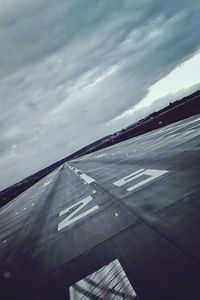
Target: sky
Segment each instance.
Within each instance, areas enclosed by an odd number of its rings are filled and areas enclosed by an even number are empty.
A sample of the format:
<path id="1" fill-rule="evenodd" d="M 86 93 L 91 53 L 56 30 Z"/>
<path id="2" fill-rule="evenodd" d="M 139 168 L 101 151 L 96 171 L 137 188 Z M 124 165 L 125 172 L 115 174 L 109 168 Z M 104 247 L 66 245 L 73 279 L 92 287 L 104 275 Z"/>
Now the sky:
<path id="1" fill-rule="evenodd" d="M 136 121 L 154 111 L 163 107 L 176 99 L 200 88 L 200 40 L 199 36 L 200 20 L 200 0 L 194 0 L 133 0 L 112 0 L 108 1 L 80 0 L 0 0 L 0 170 L 0 190 L 1 190 L 98 139 Z"/>

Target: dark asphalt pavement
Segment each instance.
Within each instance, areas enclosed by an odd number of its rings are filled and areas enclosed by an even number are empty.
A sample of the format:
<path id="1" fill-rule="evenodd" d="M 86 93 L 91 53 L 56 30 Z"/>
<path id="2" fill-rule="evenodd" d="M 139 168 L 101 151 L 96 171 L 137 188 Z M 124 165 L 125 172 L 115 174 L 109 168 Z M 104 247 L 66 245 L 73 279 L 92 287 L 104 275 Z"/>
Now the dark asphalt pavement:
<path id="1" fill-rule="evenodd" d="M 5 206 L 0 209 L 0 292 L 4 299 L 106 299 L 107 293 L 111 299 L 136 299 L 136 293 L 140 300 L 151 300 L 164 299 L 169 300 L 200 299 L 200 166 L 200 115 L 193 117 L 162 128 L 69 162 L 60 167 Z"/>

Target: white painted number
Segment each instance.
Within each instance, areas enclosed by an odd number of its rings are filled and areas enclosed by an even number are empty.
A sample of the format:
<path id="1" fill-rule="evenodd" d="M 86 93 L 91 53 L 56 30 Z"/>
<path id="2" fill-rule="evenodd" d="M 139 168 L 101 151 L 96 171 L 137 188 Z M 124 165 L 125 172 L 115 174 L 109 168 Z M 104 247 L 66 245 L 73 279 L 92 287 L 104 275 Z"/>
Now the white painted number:
<path id="1" fill-rule="evenodd" d="M 65 219 L 58 224 L 58 231 L 59 231 L 68 226 L 78 221 L 84 217 L 90 214 L 99 208 L 98 204 L 75 217 L 74 216 L 88 204 L 92 201 L 93 197 L 89 196 L 85 198 L 67 208 L 59 213 L 59 216 L 61 216 L 65 214 L 70 212 L 70 210 L 73 210 L 73 212 L 68 215 Z M 75 207 L 79 206 L 78 207 L 78 208 Z M 74 211 L 73 209 L 74 207 Z"/>
<path id="2" fill-rule="evenodd" d="M 136 178 L 136 176 L 137 174 L 142 172 L 143 171 L 145 170 L 143 169 L 139 169 L 138 171 L 134 172 L 123 178 L 113 183 L 115 185 L 119 187 L 120 187 Z M 140 174 L 139 176 L 141 176 Z"/>
<path id="3" fill-rule="evenodd" d="M 139 170 L 133 173 L 132 173 L 125 177 L 113 183 L 115 185 L 119 187 L 120 187 L 142 176 L 150 176 L 147 178 L 143 179 L 125 190 L 129 191 L 129 192 L 134 190 L 150 182 L 163 175 L 167 173 L 169 171 L 164 170 L 146 169 L 147 170 L 141 169 L 139 169 Z"/>

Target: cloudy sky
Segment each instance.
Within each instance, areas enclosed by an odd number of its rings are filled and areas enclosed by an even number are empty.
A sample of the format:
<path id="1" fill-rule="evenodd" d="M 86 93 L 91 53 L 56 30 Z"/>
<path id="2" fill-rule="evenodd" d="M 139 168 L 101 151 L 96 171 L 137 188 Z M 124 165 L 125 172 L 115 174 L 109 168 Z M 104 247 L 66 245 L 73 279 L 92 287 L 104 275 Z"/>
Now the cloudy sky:
<path id="1" fill-rule="evenodd" d="M 186 94 L 195 89 L 200 81 L 200 40 L 199 36 L 200 20 L 200 0 L 194 0 L 122 0 L 16 0 L 0 0 L 0 170 L 0 190 L 75 151 L 93 141 L 135 121 L 150 112 L 165 105 L 176 95 Z"/>

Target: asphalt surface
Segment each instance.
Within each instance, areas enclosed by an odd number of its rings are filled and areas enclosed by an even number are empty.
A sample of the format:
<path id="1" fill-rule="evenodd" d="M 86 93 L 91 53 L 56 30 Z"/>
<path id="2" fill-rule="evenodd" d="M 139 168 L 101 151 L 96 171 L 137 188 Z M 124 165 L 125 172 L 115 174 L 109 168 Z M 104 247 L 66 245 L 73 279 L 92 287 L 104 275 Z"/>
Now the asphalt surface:
<path id="1" fill-rule="evenodd" d="M 137 137 L 67 163 L 50 174 L 5 206 L 0 209 L 0 292 L 3 299 L 106 299 L 109 294 L 110 299 L 136 299 L 136 293 L 140 300 L 175 299 L 200 299 L 200 288 L 199 284 L 200 268 L 200 115 L 193 117 Z M 123 287 L 127 283 L 130 294 L 124 294 Z M 123 272 L 124 278 L 120 277 Z"/>

